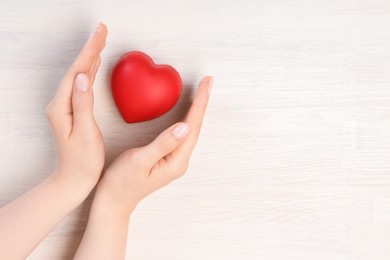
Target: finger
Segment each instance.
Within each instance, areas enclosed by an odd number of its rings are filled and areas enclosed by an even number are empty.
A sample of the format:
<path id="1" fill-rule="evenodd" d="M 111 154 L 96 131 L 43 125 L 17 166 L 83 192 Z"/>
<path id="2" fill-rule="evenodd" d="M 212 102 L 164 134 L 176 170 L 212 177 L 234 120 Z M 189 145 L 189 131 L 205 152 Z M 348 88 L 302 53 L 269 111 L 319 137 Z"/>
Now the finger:
<path id="1" fill-rule="evenodd" d="M 170 127 L 160 134 L 153 142 L 146 146 L 142 149 L 142 153 L 146 158 L 147 156 L 148 166 L 152 167 L 160 160 L 179 146 L 183 142 L 190 131 L 190 126 L 186 123 L 180 122 Z"/>
<path id="2" fill-rule="evenodd" d="M 89 76 L 91 83 L 92 88 L 93 86 L 97 72 L 99 68 L 101 63 L 101 60 L 100 55 L 97 60 L 95 62 L 90 71 Z"/>
<path id="3" fill-rule="evenodd" d="M 96 29 L 91 35 L 84 47 L 81 51 L 79 55 L 76 59 L 73 65 L 73 72 L 77 72 L 81 71 L 86 73 L 92 66 L 93 64 L 98 58 L 101 52 L 105 46 L 106 42 L 107 32 L 108 34 L 107 27 L 101 22 Z"/>
<path id="4" fill-rule="evenodd" d="M 73 115 L 73 126 L 72 133 L 80 131 L 91 128 L 91 126 L 94 126 L 93 107 L 93 95 L 91 87 L 91 83 L 87 75 L 83 73 L 79 73 L 76 77 L 73 89 L 72 99 Z"/>
<path id="5" fill-rule="evenodd" d="M 103 48 L 104 48 L 107 34 L 107 28 L 104 24 L 100 24 L 92 34 L 76 59 L 69 69 L 61 82 L 59 87 L 53 100 L 56 105 L 57 109 L 61 111 L 66 114 L 72 113 L 71 98 L 72 100 L 72 87 L 77 74 L 81 73 L 88 74 L 92 66 L 98 58 Z"/>
<path id="6" fill-rule="evenodd" d="M 98 59 L 99 61 L 100 56 L 98 56 L 98 58 L 94 61 L 87 74 L 88 77 L 91 78 L 92 73 L 94 69 L 97 65 Z"/>
<path id="7" fill-rule="evenodd" d="M 203 78 L 200 82 L 195 96 L 192 104 L 184 119 L 184 122 L 188 123 L 191 129 L 191 132 L 188 137 L 182 145 L 175 150 L 170 154 L 168 159 L 172 158 L 176 158 L 179 160 L 188 159 L 192 152 L 195 146 L 200 133 L 201 128 L 204 116 L 206 111 L 210 93 L 213 82 L 213 78 L 209 76 Z"/>

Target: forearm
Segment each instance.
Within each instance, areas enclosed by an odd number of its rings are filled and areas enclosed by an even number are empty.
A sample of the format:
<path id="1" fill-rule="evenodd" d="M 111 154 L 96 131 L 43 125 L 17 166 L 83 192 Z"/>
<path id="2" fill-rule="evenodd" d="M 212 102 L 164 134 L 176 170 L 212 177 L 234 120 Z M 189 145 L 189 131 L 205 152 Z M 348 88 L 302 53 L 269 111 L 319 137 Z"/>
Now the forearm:
<path id="1" fill-rule="evenodd" d="M 83 201 L 90 192 L 94 185 L 87 186 L 84 184 L 66 182 L 58 179 L 55 174 L 46 179 L 41 183 L 14 201 L 0 209 L 0 259 L 25 259 L 33 250 L 62 219 L 66 215 Z"/>
<path id="2" fill-rule="evenodd" d="M 114 260 L 121 259 L 125 259 L 129 219 L 131 213 L 134 208 L 129 205 L 119 205 L 100 187 L 98 187 L 93 201 L 85 233 L 74 259 L 93 259 L 97 260 L 102 259 L 110 259 Z"/>

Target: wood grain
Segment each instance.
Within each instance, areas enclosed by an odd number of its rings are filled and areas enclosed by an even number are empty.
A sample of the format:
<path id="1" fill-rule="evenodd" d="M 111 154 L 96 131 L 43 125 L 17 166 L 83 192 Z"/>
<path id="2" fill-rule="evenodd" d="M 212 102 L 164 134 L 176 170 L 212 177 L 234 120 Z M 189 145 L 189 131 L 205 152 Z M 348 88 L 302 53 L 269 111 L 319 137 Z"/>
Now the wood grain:
<path id="1" fill-rule="evenodd" d="M 50 174 L 55 164 L 54 150 L 43 109 L 54 93 L 63 75 L 92 30 L 101 19 L 109 28 L 108 44 L 102 56 L 102 65 L 95 84 L 95 116 L 105 138 L 108 162 L 126 148 L 147 143 L 166 127 L 181 118 L 189 104 L 197 82 L 205 73 L 214 75 L 215 83 L 201 138 L 192 159 L 187 176 L 147 198 L 137 209 L 132 217 L 128 242 L 128 259 L 158 260 L 165 259 L 295 259 L 380 260 L 390 259 L 390 4 L 387 0 L 272 0 L 247 0 L 87 1 L 2 0 L 0 10 L 0 141 L 0 206 L 14 199 Z M 171 64 L 182 74 L 185 87 L 180 103 L 172 112 L 152 122 L 128 125 L 121 120 L 113 104 L 108 85 L 111 66 L 123 52 L 136 49 L 147 52 L 158 62 Z M 70 259 L 78 246 L 87 220 L 90 198 L 61 223 L 32 255 L 29 259 Z"/>

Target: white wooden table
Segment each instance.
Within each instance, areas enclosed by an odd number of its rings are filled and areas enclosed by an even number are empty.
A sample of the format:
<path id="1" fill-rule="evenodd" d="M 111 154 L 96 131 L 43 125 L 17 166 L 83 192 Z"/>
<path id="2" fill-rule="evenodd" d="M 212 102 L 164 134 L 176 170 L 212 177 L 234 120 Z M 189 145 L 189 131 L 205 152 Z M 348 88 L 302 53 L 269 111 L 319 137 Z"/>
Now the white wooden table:
<path id="1" fill-rule="evenodd" d="M 51 173 L 55 162 L 54 150 L 43 109 L 53 95 L 63 75 L 98 22 L 103 20 L 109 28 L 108 44 L 102 57 L 102 64 L 95 86 L 95 114 L 106 142 L 108 162 L 125 149 L 149 142 L 163 129 L 179 119 L 186 109 L 197 81 L 205 74 L 214 74 L 215 83 L 201 138 L 185 177 L 148 198 L 138 207 L 131 220 L 128 244 L 128 259 L 165 260 L 231 259 L 364 260 L 390 259 L 390 2 L 386 0 L 249 0 L 87 1 L 2 0 L 0 4 L 0 206 L 12 200 L 38 183 Z M 167 115 L 151 122 L 132 125 L 125 124 L 114 107 L 109 88 L 110 69 L 120 55 L 129 50 L 147 51 L 158 63 L 169 63 L 178 69 L 184 80 L 184 93 L 178 105 Z M 90 198 L 60 224 L 32 255 L 29 259 L 71 259 L 85 229 L 90 202 Z"/>

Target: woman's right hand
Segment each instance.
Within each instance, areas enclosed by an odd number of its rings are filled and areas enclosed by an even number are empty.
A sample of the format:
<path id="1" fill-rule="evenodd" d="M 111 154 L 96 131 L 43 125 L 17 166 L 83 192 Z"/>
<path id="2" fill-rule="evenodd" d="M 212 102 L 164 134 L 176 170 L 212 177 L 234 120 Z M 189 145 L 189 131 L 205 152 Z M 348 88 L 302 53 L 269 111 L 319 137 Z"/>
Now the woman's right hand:
<path id="1" fill-rule="evenodd" d="M 203 118 L 205 114 L 212 82 L 212 77 L 205 77 L 201 81 L 191 107 L 183 121 L 172 126 L 163 132 L 150 144 L 139 148 L 130 149 L 122 153 L 107 169 L 98 185 L 92 205 L 86 230 L 74 259 L 125 259 L 128 224 L 132 211 L 140 201 L 148 195 L 183 175 L 187 168 L 191 154 L 196 144 L 201 128 Z"/>
<path id="2" fill-rule="evenodd" d="M 127 214 L 129 214 L 139 201 L 151 193 L 168 184 L 172 181 L 184 175 L 187 169 L 191 154 L 196 144 L 201 129 L 203 118 L 205 114 L 211 88 L 213 82 L 213 78 L 208 76 L 201 80 L 192 104 L 183 121 L 170 127 L 160 134 L 153 142 L 146 146 L 138 148 L 130 149 L 122 153 L 107 169 L 98 186 L 97 193 L 97 197 L 105 196 L 105 201 L 109 200 L 109 205 L 114 206 Z"/>

